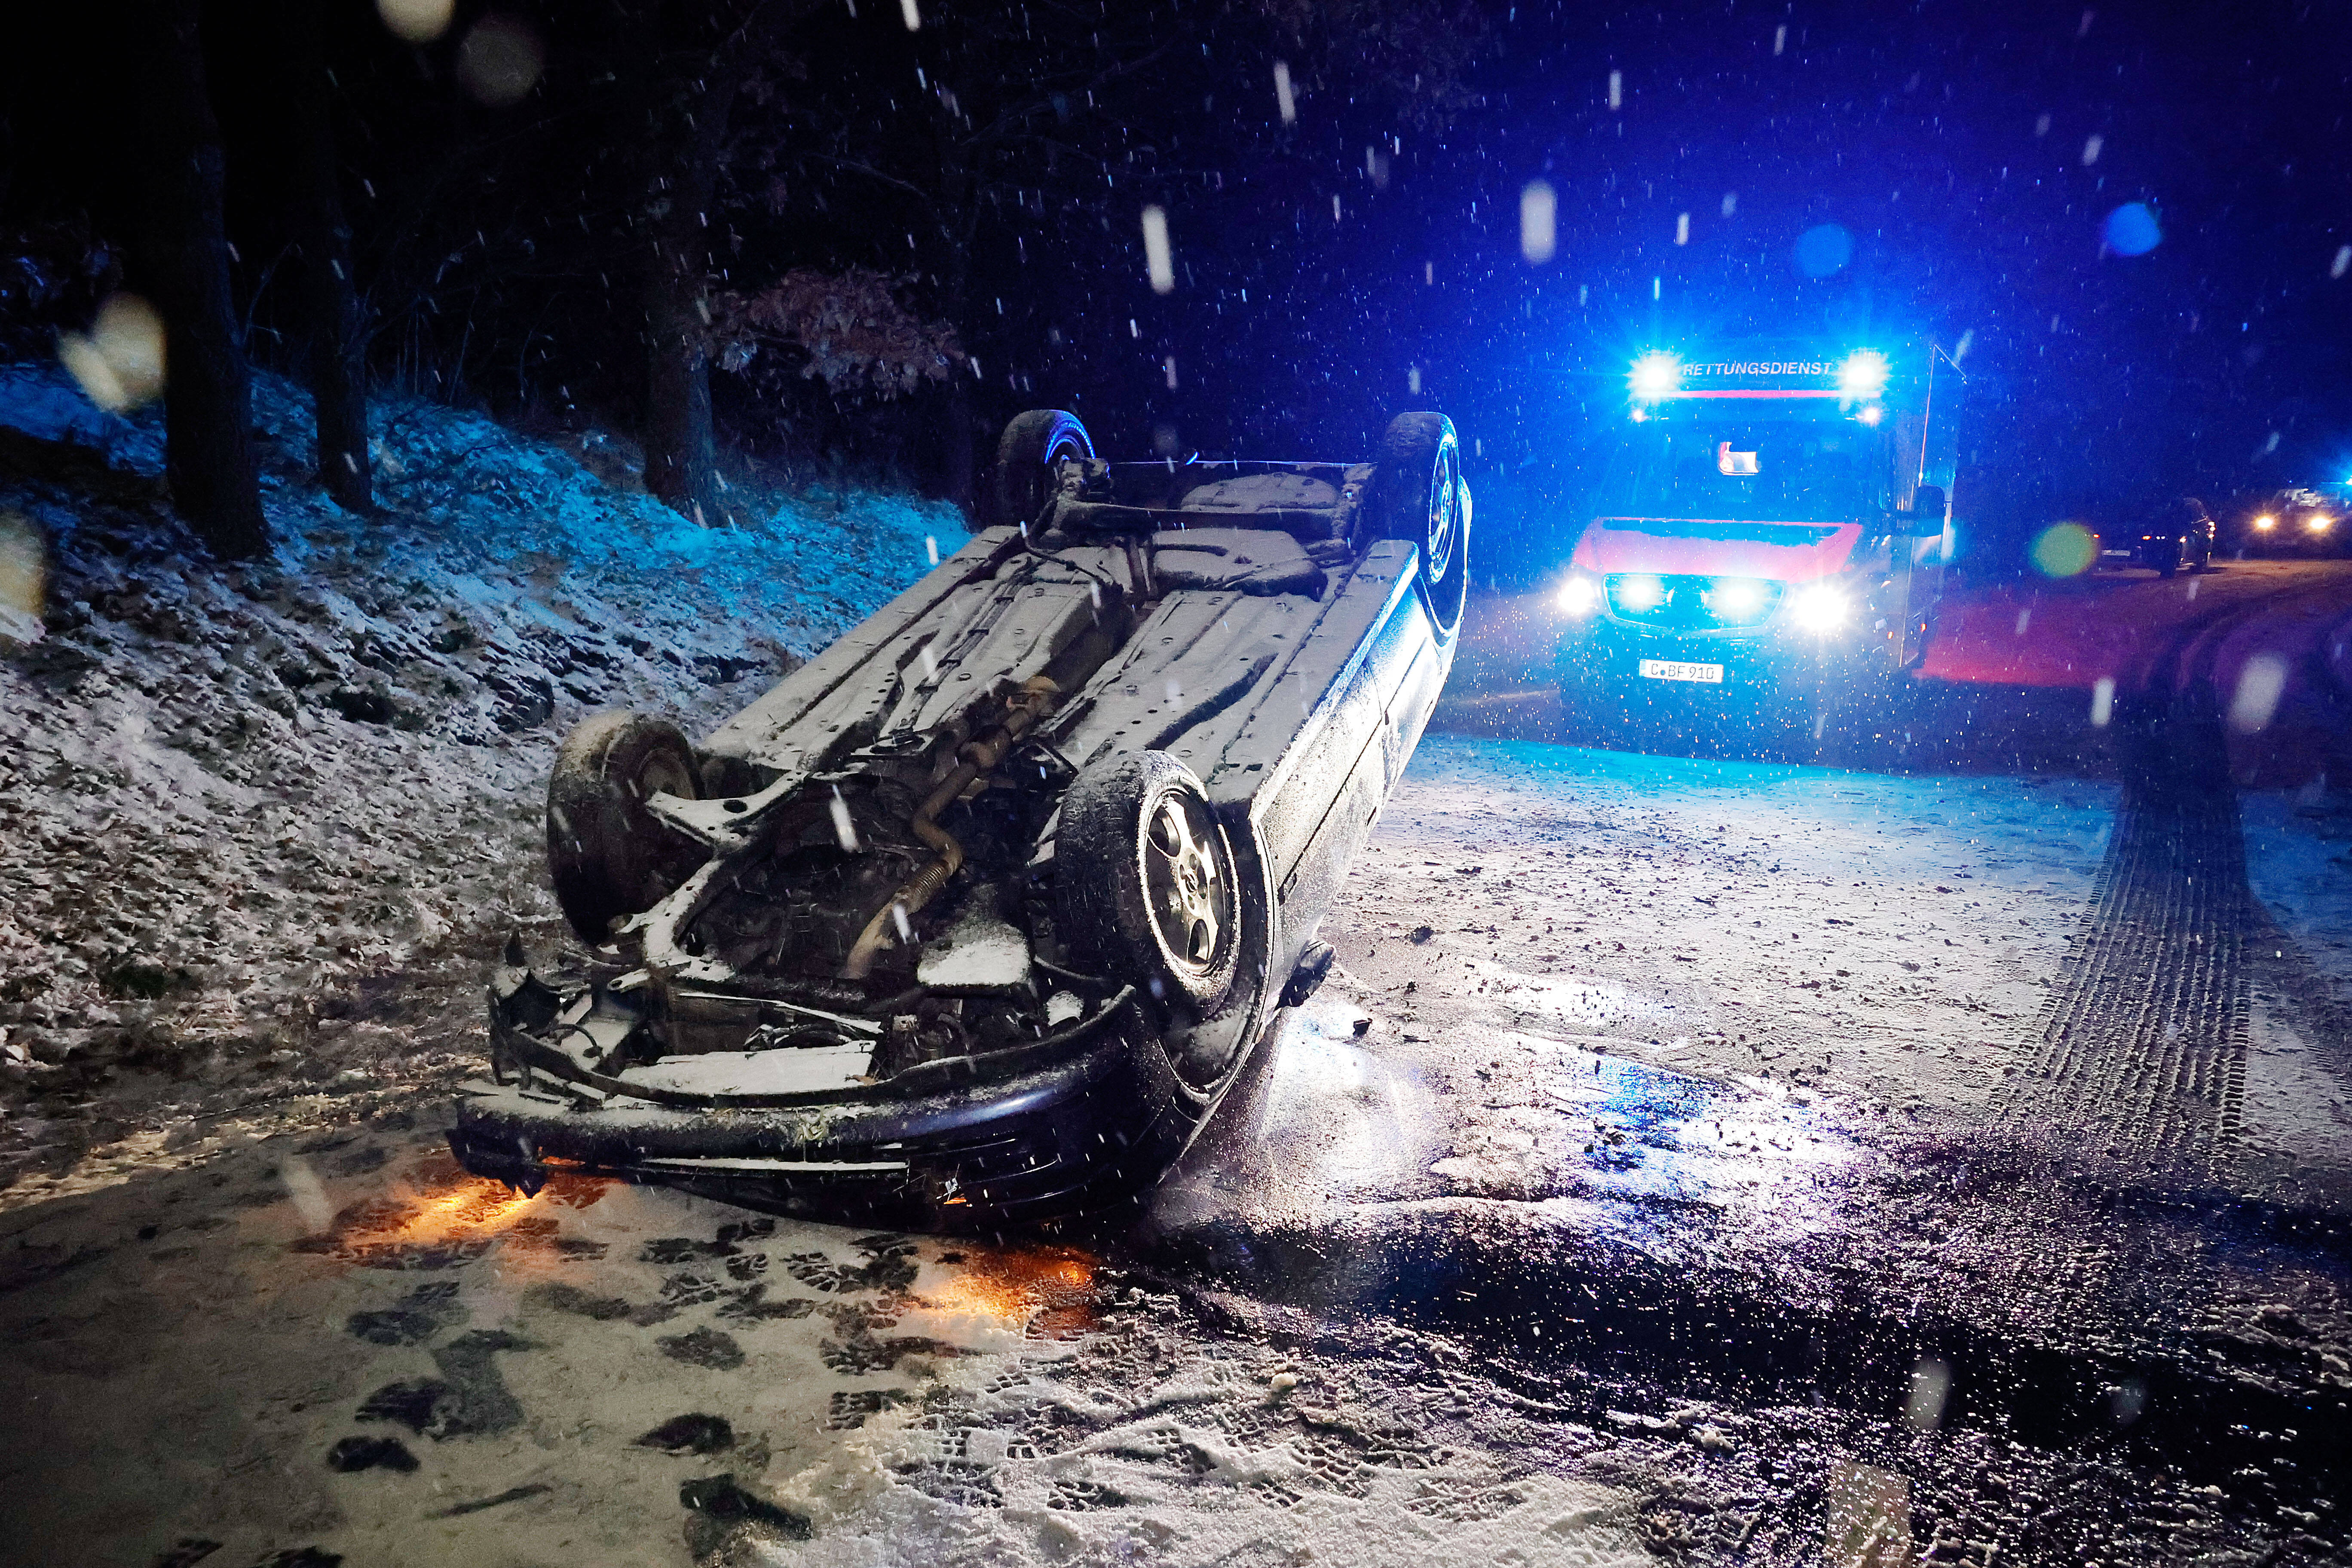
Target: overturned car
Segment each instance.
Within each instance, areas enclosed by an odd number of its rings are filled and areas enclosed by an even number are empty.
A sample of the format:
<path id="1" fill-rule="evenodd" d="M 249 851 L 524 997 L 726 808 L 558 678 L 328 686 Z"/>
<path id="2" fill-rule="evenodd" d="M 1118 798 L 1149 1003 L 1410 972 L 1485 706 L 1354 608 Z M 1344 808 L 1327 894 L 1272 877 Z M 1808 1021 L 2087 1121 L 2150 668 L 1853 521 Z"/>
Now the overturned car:
<path id="1" fill-rule="evenodd" d="M 451 1144 L 469 1169 L 532 1190 L 559 1170 L 662 1184 L 767 1211 L 969 1231 L 1108 1208 L 1139 1193 L 1183 1150 L 1281 1006 L 1303 1001 L 1331 960 L 1314 932 L 1416 742 L 1450 668 L 1465 595 L 1470 504 L 1454 430 L 1441 414 L 1399 416 L 1371 462 L 1102 462 L 1072 415 L 1036 410 L 1006 428 L 981 531 L 934 571 L 695 747 L 670 723 L 638 713 L 592 716 L 563 742 L 549 788 L 548 841 L 558 902 L 593 955 L 572 973 L 533 974 L 514 947 L 491 988 L 492 1079 L 468 1087 Z"/>

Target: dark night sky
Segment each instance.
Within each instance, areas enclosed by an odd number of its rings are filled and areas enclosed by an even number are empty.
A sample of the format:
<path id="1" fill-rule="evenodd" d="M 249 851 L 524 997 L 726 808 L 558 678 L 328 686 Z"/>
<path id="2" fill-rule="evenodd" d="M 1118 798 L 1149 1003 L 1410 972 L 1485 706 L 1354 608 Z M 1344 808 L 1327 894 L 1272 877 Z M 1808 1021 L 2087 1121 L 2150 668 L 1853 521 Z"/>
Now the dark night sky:
<path id="1" fill-rule="evenodd" d="M 2343 156 L 2352 11 L 2283 1 L 2134 6 L 1990 3 L 1464 6 L 1483 38 L 1466 69 L 1467 107 L 1435 120 L 1375 81 L 1329 70 L 1281 126 L 1269 65 L 1286 48 L 1258 6 L 1192 0 L 1122 9 L 1034 0 L 1064 19 L 1033 70 L 1086 78 L 1096 25 L 1166 47 L 1071 127 L 1088 155 L 1034 169 L 1032 203 L 987 208 L 961 328 L 982 363 L 977 415 L 994 422 L 1034 402 L 1080 408 L 1108 451 L 1139 456 L 1164 428 L 1188 451 L 1359 455 L 1393 411 L 1442 406 L 1485 455 L 1473 469 L 1521 554 L 1539 556 L 1579 498 L 1580 454 L 1621 416 L 1623 365 L 1642 346 L 1738 335 L 1966 339 L 1971 414 L 1961 505 L 2028 521 L 2191 489 L 2215 500 L 2352 473 L 2352 274 L 2330 275 L 2352 235 L 2352 160 Z M 530 100 L 493 112 L 460 100 L 448 61 L 479 0 L 443 43 L 415 52 L 387 40 L 366 5 L 341 9 L 348 172 L 364 276 L 423 247 L 400 225 L 436 222 L 434 331 L 468 310 L 499 342 L 475 391 L 495 406 L 544 395 L 549 383 L 625 419 L 632 300 L 604 254 L 556 252 L 557 235 L 619 229 L 628 128 L 585 112 L 626 10 L 520 3 L 547 38 L 547 73 Z M 1031 67 L 973 44 L 980 12 L 932 0 L 915 35 L 887 0 L 819 13 L 796 37 L 805 67 L 762 124 L 792 197 L 730 210 L 745 248 L 716 258 L 753 276 L 801 264 L 908 269 L 920 297 L 942 270 L 908 203 L 887 186 L 813 180 L 803 107 L 822 103 L 896 155 L 921 143 L 925 96 L 947 89 L 982 119 L 1031 89 Z M 97 11 L 51 14 L 55 45 L 19 52 L 9 78 L 0 203 L 15 221 L 105 201 L 107 58 Z M 275 96 L 267 13 L 218 7 L 208 45 L 231 152 L 232 229 L 245 228 L 244 289 L 264 282 Z M 1559 192 L 1559 254 L 1540 268 L 1519 256 L 1519 192 L 1538 177 Z M 1148 288 L 1137 215 L 1147 201 L 1169 209 L 1179 286 L 1163 298 Z M 2105 216 L 2132 201 L 2158 213 L 2163 240 L 2137 258 L 2102 249 Z M 1829 223 L 1854 237 L 1852 260 L 1829 278 L 1806 278 L 1792 259 L 1798 236 Z M 721 377 L 721 423 L 740 440 L 790 421 Z"/>
<path id="2" fill-rule="evenodd" d="M 2329 275 L 2352 230 L 2352 163 L 2342 157 L 2347 28 L 2291 5 L 2131 12 L 1943 4 L 1911 9 L 1718 5 L 1627 12 L 1528 6 L 1498 28 L 1507 53 L 1486 68 L 1487 105 L 1436 138 L 1410 134 L 1387 191 L 1373 192 L 1356 146 L 1340 222 L 1298 249 L 1232 258 L 1270 284 L 1257 321 L 1308 357 L 1362 359 L 1367 423 L 1406 402 L 1409 367 L 1423 365 L 1425 394 L 1531 485 L 1527 500 L 1573 503 L 1576 476 L 1559 456 L 1622 411 L 1622 366 L 1642 345 L 1748 334 L 1968 338 L 1976 500 L 2044 516 L 2194 489 L 2214 498 L 2352 470 L 2351 279 Z M 1538 175 L 1559 192 L 1559 255 L 1539 268 L 1517 256 L 1518 190 Z M 1853 259 L 1833 278 L 1809 280 L 1793 263 L 1795 238 L 1826 222 L 1855 236 Z M 2158 213 L 2163 241 L 2135 258 L 2103 249 L 2105 215 L 2130 201 Z M 1201 420 L 1233 393 L 1207 385 L 1176 404 Z M 1622 72 L 1622 107 L 1607 105 L 1610 70 Z"/>

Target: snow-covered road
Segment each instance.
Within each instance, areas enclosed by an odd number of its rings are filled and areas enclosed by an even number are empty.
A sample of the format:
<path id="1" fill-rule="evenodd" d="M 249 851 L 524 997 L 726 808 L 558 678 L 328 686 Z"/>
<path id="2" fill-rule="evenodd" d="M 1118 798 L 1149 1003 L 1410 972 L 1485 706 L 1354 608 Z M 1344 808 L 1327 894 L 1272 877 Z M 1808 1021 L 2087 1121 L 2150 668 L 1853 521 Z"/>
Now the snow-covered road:
<path id="1" fill-rule="evenodd" d="M 1328 928 L 1342 967 L 1279 1031 L 1132 1229 L 1049 1243 L 879 1236 L 762 1218 L 677 1194 L 578 1183 L 524 1199 L 459 1173 L 436 1148 L 437 1104 L 265 1141 L 0 1220 L 0 1358 L 25 1415 L 0 1427 L 14 1529 L 58 1563 L 192 1562 L 199 1541 L 235 1563 L 304 1549 L 356 1562 L 1116 1563 L 1823 1561 L 1873 1529 L 1957 1560 L 2170 1561 L 2183 1543 L 2253 1552 L 2294 1542 L 2341 1448 L 2315 1439 L 2250 1457 L 2242 1442 L 2189 1463 L 2179 1439 L 2220 1407 L 2273 1422 L 2259 1394 L 2194 1383 L 2189 1343 L 2324 1391 L 2349 1336 L 2328 1238 L 2193 1237 L 2110 1186 L 2104 1209 L 2027 1190 L 2051 1170 L 2001 1090 L 2030 1067 L 2116 819 L 2112 785 L 1992 777 L 1912 778 L 1430 736 Z M 2328 1213 L 2260 1150 L 2342 1147 L 2342 1119 L 2310 1097 L 2329 1068 L 2291 1006 L 2256 1017 L 2238 1153 L 2218 1180 L 2278 1212 Z M 2015 1298 L 2052 1294 L 2023 1257 L 2108 1282 L 2072 1305 L 2095 1348 Z M 2145 1276 L 2117 1283 L 2074 1243 L 2092 1227 L 2149 1251 Z M 2145 1449 L 2084 1433 L 2130 1387 Z M 2164 1252 L 2186 1247 L 2209 1289 L 2189 1302 Z"/>
<path id="2" fill-rule="evenodd" d="M 1452 689 L 1323 931 L 1340 959 L 1318 995 L 1282 1017 L 1198 1141 L 1131 1224 L 1047 1239 L 906 1237 L 764 1218 L 679 1194 L 569 1180 L 528 1198 L 458 1171 L 443 1146 L 449 1088 L 480 1061 L 479 972 L 509 929 L 554 925 L 538 875 L 539 784 L 559 730 L 588 707 L 629 701 L 707 724 L 920 569 L 949 517 L 882 496 L 784 498 L 762 529 L 706 534 L 548 448 L 442 408 L 400 410 L 377 471 L 397 513 L 363 537 L 303 493 L 293 458 L 271 458 L 278 559 L 257 571 L 176 566 L 149 430 L 62 403 L 54 374 L 0 381 L 0 415 L 42 444 L 0 500 L 49 542 L 44 636 L 0 663 L 0 1557 L 63 1563 L 2037 1563 L 2341 1560 L 2352 1456 L 2352 904 L 2342 563 L 2238 563 L 2210 576 L 1979 588 L 1957 600 L 1911 731 L 1829 734 L 1799 763 L 1729 742 L 1681 756 L 1594 750 L 1544 682 L 1551 621 L 1540 600 L 1477 600 Z M 2216 729 L 2261 658 L 2281 672 L 2264 726 Z"/>

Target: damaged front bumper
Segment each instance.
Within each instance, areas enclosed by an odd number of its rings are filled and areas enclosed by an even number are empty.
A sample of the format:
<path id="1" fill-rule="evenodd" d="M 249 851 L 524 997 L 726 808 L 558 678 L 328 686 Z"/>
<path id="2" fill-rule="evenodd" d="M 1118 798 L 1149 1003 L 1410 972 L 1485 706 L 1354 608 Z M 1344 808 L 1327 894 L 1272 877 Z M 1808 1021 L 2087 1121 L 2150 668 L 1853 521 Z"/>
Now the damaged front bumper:
<path id="1" fill-rule="evenodd" d="M 612 981 L 562 993 L 516 964 L 493 982 L 490 1012 L 494 1082 L 467 1085 L 449 1144 L 467 1169 L 532 1192 L 560 1173 L 668 1186 L 754 1209 L 828 1220 L 971 1231 L 1102 1210 L 1128 1199 L 1180 1152 L 1192 1127 L 1178 1080 L 1131 987 L 1097 1000 L 1082 1016 L 1030 1044 L 925 1061 L 818 1089 L 793 1083 L 829 1069 L 817 1057 L 856 1049 L 866 1026 L 877 1052 L 887 1051 L 886 1024 L 789 1004 L 728 997 L 791 1018 L 767 1051 L 633 1056 L 655 998 Z M 724 1086 L 697 1085 L 698 1069 Z M 805 1044 L 829 1031 L 835 1044 Z"/>

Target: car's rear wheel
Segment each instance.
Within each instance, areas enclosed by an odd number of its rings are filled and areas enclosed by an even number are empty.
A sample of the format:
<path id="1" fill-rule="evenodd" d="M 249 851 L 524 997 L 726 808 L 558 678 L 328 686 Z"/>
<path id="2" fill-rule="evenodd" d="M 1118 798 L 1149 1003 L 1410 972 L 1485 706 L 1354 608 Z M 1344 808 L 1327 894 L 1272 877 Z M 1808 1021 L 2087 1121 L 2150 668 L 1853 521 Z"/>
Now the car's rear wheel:
<path id="1" fill-rule="evenodd" d="M 1181 763 L 1163 752 L 1139 752 L 1115 756 L 1084 769 L 1064 795 L 1055 848 L 1058 932 L 1073 958 L 1086 968 L 1144 986 L 1162 1007 L 1198 1016 L 1215 1011 L 1233 989 L 1243 945 L 1242 888 L 1233 850 L 1199 781 Z"/>
<path id="2" fill-rule="evenodd" d="M 1384 434 L 1378 454 L 1378 469 L 1369 500 L 1376 534 L 1415 543 L 1422 554 L 1422 586 L 1425 605 L 1442 635 L 1450 635 L 1459 623 L 1466 595 L 1470 500 L 1462 478 L 1458 438 L 1449 418 L 1438 412 L 1417 412 L 1396 416 Z"/>
<path id="3" fill-rule="evenodd" d="M 1095 455 L 1089 436 L 1076 416 L 1064 410 L 1024 411 L 1009 422 L 1000 440 L 996 459 L 983 500 L 982 526 L 1019 526 L 1035 523 L 1057 483 L 1061 464 L 1092 458 Z"/>
<path id="4" fill-rule="evenodd" d="M 558 904 L 576 932 L 593 944 L 607 941 L 614 920 L 646 910 L 683 882 L 704 858 L 704 851 L 655 817 L 646 804 L 656 792 L 693 800 L 698 794 L 691 744 L 675 724 L 653 716 L 625 710 L 594 714 L 572 729 L 559 750 L 548 787 L 547 837 L 550 868 Z"/>
<path id="5" fill-rule="evenodd" d="M 2175 575 L 2186 560 L 2188 550 L 2186 540 L 2176 539 L 2165 544 L 2158 560 L 2153 563 L 2161 579 L 2169 579 Z"/>

